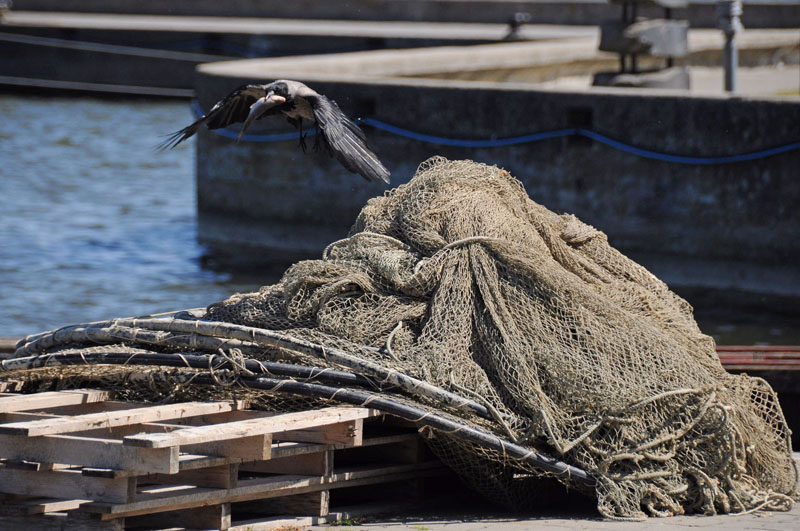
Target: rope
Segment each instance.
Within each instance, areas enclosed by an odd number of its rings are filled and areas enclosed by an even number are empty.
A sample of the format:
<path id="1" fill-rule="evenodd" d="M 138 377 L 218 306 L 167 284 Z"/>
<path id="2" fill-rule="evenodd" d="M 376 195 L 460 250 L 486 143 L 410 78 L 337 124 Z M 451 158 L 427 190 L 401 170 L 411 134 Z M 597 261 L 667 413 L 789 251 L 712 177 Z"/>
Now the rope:
<path id="1" fill-rule="evenodd" d="M 572 136 L 585 137 L 602 144 L 626 153 L 649 159 L 672 163 L 692 165 L 705 165 L 726 164 L 756 160 L 800 149 L 800 140 L 779 146 L 741 154 L 708 157 L 679 155 L 664 153 L 627 144 L 591 130 L 582 128 L 566 128 L 529 134 L 520 136 L 496 139 L 458 139 L 419 133 L 371 118 L 357 118 L 355 122 L 398 136 L 417 141 L 454 147 L 473 148 L 493 148 L 510 146 Z M 278 142 L 298 139 L 297 131 L 290 133 L 260 134 L 243 134 L 239 140 L 250 142 Z M 232 139 L 238 139 L 238 132 L 226 129 L 210 130 L 215 134 Z M 199 119 L 204 113 L 197 100 L 192 100 L 192 110 Z M 310 129 L 305 135 L 312 136 L 317 132 Z"/>

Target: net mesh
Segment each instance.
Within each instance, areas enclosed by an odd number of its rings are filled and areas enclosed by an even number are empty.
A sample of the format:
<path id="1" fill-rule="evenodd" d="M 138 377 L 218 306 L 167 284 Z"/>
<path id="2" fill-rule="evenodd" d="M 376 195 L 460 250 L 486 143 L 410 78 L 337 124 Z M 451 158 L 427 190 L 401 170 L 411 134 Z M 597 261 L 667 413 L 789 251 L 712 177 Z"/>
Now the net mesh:
<path id="1" fill-rule="evenodd" d="M 791 454 L 790 434 L 773 390 L 761 379 L 728 374 L 720 364 L 712 338 L 701 333 L 693 318 L 691 307 L 652 274 L 610 246 L 604 234 L 571 215 L 558 215 L 531 200 L 520 183 L 503 170 L 470 161 L 451 161 L 438 157 L 423 162 L 412 181 L 367 202 L 347 238 L 328 245 L 321 260 L 301 261 L 288 269 L 279 283 L 211 305 L 204 319 L 279 331 L 382 364 L 485 405 L 495 422 L 429 402 L 473 425 L 491 429 L 499 435 L 590 472 L 596 479 L 595 493 L 600 514 L 612 518 L 638 518 L 695 512 L 708 513 L 790 508 L 798 477 Z M 542 472 L 495 451 L 444 432 L 431 433 L 431 446 L 450 465 L 487 496 L 520 507 L 535 494 Z M 251 357 L 286 359 L 278 349 L 264 349 Z M 320 365 L 320 360 L 293 355 L 294 362 Z"/>

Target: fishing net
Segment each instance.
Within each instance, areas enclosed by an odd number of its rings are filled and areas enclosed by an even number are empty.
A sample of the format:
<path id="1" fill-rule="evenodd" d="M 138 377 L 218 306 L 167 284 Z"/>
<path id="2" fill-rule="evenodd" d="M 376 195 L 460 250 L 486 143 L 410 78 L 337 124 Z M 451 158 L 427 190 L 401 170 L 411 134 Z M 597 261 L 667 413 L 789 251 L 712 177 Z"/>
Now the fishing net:
<path id="1" fill-rule="evenodd" d="M 696 512 L 709 513 L 791 508 L 798 476 L 791 455 L 790 434 L 773 389 L 762 379 L 728 374 L 719 362 L 712 339 L 699 331 L 689 305 L 649 272 L 611 247 L 603 233 L 571 215 L 558 215 L 531 200 L 520 183 L 504 170 L 468 161 L 450 161 L 439 157 L 423 162 L 413 180 L 367 202 L 346 239 L 329 244 L 320 260 L 301 261 L 288 269 L 279 283 L 211 305 L 205 312 L 154 319 L 131 319 L 79 326 L 23 339 L 16 356 L 78 354 L 126 349 L 129 356 L 158 352 L 217 352 L 228 361 L 225 369 L 210 376 L 233 395 L 251 373 L 247 359 L 339 370 L 368 377 L 371 396 L 390 396 L 404 407 L 429 411 L 418 420 L 439 456 L 486 496 L 520 508 L 536 497 L 546 475 L 596 496 L 599 512 L 606 517 L 631 519 Z M 80 368 L 15 370 L 4 377 L 28 378 L 30 390 L 68 381 L 143 390 L 139 395 L 179 398 L 190 392 L 191 373 L 209 375 L 201 368 L 167 369 L 155 362 L 146 370 L 127 366 L 90 375 Z M 281 393 L 262 391 L 263 408 L 311 408 L 322 398 L 268 399 Z M 552 457 L 567 468 L 545 468 L 530 455 Z M 433 417 L 456 424 L 428 423 Z M 491 435 L 482 440 L 469 430 Z"/>

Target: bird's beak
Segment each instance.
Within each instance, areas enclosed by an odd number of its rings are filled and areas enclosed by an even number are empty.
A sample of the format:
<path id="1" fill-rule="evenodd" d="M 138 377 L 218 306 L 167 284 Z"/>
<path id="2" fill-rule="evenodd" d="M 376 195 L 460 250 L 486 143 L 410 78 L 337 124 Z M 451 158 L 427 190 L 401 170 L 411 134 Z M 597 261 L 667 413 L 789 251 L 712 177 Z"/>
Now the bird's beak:
<path id="1" fill-rule="evenodd" d="M 285 102 L 286 98 L 276 94 L 269 92 L 266 96 L 257 100 L 250 108 L 250 112 L 241 129 L 237 139 L 237 143 L 239 141 L 246 130 L 252 122 L 262 116 L 266 111 L 275 106 Z"/>

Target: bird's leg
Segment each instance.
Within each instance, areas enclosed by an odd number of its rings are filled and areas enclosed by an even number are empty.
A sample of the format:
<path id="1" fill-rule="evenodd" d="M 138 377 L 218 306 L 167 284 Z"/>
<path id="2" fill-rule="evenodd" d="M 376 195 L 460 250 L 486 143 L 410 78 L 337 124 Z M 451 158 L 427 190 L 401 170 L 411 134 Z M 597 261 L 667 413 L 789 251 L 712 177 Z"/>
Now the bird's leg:
<path id="1" fill-rule="evenodd" d="M 306 153 L 307 149 L 307 145 L 305 139 L 306 135 L 303 133 L 303 129 L 302 125 L 303 121 L 302 117 L 298 117 L 297 119 L 299 135 L 299 144 L 303 152 Z"/>
<path id="2" fill-rule="evenodd" d="M 322 144 L 321 137 L 322 137 L 321 130 L 319 126 L 318 122 L 315 122 L 315 135 L 313 148 L 315 152 L 319 152 L 322 148 Z"/>
<path id="3" fill-rule="evenodd" d="M 294 127 L 298 129 L 299 133 L 299 144 L 301 148 L 305 154 L 307 147 L 305 140 L 305 135 L 303 134 L 302 123 L 303 119 L 300 117 L 297 118 L 287 117 L 287 122 L 294 126 Z"/>

